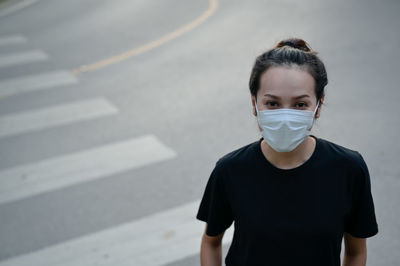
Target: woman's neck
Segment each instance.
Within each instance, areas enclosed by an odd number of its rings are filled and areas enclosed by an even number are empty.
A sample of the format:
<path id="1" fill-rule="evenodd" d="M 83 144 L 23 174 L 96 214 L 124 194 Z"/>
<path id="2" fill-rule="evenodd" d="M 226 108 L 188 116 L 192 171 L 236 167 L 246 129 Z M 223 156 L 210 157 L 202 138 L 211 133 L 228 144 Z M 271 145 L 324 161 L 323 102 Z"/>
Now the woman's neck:
<path id="1" fill-rule="evenodd" d="M 285 169 L 291 169 L 297 167 L 301 165 L 309 159 L 313 153 L 316 146 L 316 142 L 315 138 L 308 136 L 304 141 L 293 150 L 289 152 L 277 152 L 270 147 L 264 139 L 261 143 L 261 148 L 266 159 L 272 164 L 278 168 Z"/>

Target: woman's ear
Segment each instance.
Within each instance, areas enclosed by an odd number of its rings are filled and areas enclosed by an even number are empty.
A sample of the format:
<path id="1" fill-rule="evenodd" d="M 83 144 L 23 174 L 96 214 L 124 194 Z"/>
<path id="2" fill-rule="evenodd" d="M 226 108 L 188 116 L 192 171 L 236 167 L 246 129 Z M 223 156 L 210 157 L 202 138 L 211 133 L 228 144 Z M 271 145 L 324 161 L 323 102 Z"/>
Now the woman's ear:
<path id="1" fill-rule="evenodd" d="M 321 109 L 324 101 L 325 95 L 323 95 L 320 100 L 320 102 L 318 106 L 318 108 L 315 115 L 315 118 L 319 118 L 320 116 Z"/>

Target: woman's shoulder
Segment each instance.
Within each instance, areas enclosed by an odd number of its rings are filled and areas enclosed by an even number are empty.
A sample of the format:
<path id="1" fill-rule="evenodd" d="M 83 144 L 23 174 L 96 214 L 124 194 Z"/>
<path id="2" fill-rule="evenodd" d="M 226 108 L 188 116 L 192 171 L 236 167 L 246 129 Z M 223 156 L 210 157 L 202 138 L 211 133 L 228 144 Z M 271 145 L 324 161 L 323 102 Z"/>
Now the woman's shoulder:
<path id="1" fill-rule="evenodd" d="M 359 151 L 350 148 L 334 142 L 322 138 L 318 138 L 319 143 L 321 152 L 324 157 L 330 160 L 334 160 L 348 165 L 359 166 L 364 166 L 365 162 L 362 156 Z"/>
<path id="2" fill-rule="evenodd" d="M 238 148 L 234 149 L 230 152 L 226 153 L 219 157 L 215 165 L 219 168 L 229 167 L 234 166 L 239 164 L 243 165 L 244 163 L 252 161 L 252 157 L 253 159 L 257 148 L 257 145 L 259 145 L 260 140 L 256 140 L 256 141 L 243 145 Z"/>

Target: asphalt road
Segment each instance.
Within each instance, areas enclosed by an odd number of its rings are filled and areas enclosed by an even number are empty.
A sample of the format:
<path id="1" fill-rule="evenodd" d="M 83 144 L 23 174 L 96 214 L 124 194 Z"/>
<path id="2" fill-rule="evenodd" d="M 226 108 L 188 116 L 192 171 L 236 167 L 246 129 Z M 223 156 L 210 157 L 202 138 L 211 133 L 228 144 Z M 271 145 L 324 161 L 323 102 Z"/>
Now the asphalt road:
<path id="1" fill-rule="evenodd" d="M 400 114 L 397 105 L 400 101 L 399 79 L 400 5 L 399 1 L 320 1 L 314 0 L 254 1 L 224 0 L 216 1 L 198 0 L 189 1 L 103 0 L 26 0 L 1 2 L 0 10 L 0 265 L 26 265 L 22 262 L 48 253 L 62 255 L 67 243 L 81 247 L 84 236 L 93 236 L 91 242 L 112 241 L 126 223 L 133 230 L 150 230 L 142 235 L 149 245 L 145 250 L 159 257 L 166 244 L 152 235 L 149 223 L 160 229 L 174 221 L 169 215 L 173 209 L 192 210 L 193 220 L 197 210 L 186 204 L 200 199 L 211 170 L 219 156 L 260 138 L 255 119 L 252 114 L 248 82 L 251 67 L 256 56 L 283 38 L 292 36 L 304 38 L 319 53 L 327 68 L 329 82 L 321 116 L 314 129 L 315 135 L 359 151 L 369 167 L 379 230 L 378 235 L 368 239 L 368 265 L 400 265 L 400 233 L 399 205 L 400 177 L 399 150 Z M 172 250 L 159 261 L 150 261 L 143 254 L 143 265 L 199 265 L 200 234 L 183 249 Z M 179 241 L 185 243 L 194 225 L 189 223 Z M 130 246 L 124 248 L 110 245 L 127 257 Z M 204 224 L 199 221 L 192 221 L 197 227 L 201 234 Z M 109 255 L 101 254 L 103 266 L 108 264 Z M 177 229 L 163 238 L 173 241 Z M 130 150 L 119 144 L 129 140 Z M 141 163 L 131 165 L 131 155 Z M 99 246 L 89 247 L 93 255 Z M 111 230 L 107 237 L 100 233 Z M 224 244 L 224 257 L 229 246 Z M 114 165 L 113 161 L 124 161 L 119 165 Z M 143 151 L 144 146 L 155 150 Z"/>

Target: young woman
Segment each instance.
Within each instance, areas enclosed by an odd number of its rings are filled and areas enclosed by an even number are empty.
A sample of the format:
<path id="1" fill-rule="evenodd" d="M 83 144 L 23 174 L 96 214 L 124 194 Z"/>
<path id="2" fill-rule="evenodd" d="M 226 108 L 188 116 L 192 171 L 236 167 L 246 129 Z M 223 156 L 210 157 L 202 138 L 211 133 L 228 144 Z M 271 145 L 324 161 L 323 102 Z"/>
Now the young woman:
<path id="1" fill-rule="evenodd" d="M 345 245 L 343 266 L 366 265 L 366 238 L 376 235 L 378 231 L 368 169 L 362 156 L 355 151 L 310 134 L 315 119 L 319 118 L 324 98 L 324 88 L 328 83 L 326 70 L 322 61 L 303 39 L 287 39 L 280 42 L 273 48 L 258 56 L 252 70 L 249 83 L 253 112 L 257 119 L 262 136 L 259 140 L 235 150 L 221 157 L 217 162 L 209 178 L 196 218 L 206 222 L 206 226 L 201 245 L 201 266 L 221 265 L 222 253 L 222 239 L 224 232 L 234 222 L 234 237 L 224 262 L 229 266 L 252 266 L 256 265 L 273 266 L 329 266 L 340 266 L 341 245 L 343 237 Z"/>

